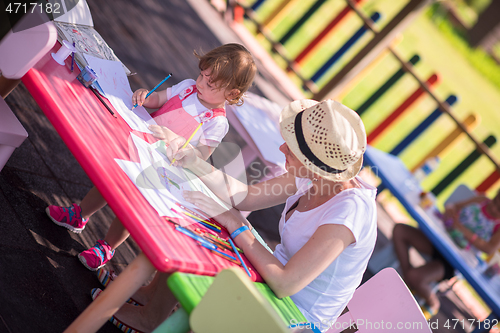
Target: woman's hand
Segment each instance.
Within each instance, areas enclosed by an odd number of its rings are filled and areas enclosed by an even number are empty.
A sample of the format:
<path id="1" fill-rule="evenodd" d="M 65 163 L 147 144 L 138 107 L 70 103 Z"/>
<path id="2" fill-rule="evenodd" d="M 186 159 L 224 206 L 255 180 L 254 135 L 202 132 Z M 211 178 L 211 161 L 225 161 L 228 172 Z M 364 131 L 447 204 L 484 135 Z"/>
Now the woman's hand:
<path id="1" fill-rule="evenodd" d="M 167 156 L 172 162 L 175 157 L 174 165 L 183 167 L 188 168 L 194 164 L 198 158 L 198 154 L 196 153 L 196 149 L 191 145 L 187 145 L 186 148 L 182 148 L 186 142 L 186 139 L 182 137 L 178 137 L 170 141 L 169 145 L 166 150 Z"/>
<path id="2" fill-rule="evenodd" d="M 234 216 L 227 208 L 223 207 L 213 199 L 209 197 L 203 193 L 198 191 L 183 191 L 183 196 L 186 201 L 193 204 L 211 217 L 215 219 L 226 228 L 233 223 L 237 223 L 238 221 Z"/>
<path id="3" fill-rule="evenodd" d="M 133 94 L 132 99 L 132 105 L 137 105 L 141 106 L 145 103 L 146 99 L 146 95 L 147 95 L 149 91 L 146 89 L 141 88 L 141 89 L 136 90 Z"/>
<path id="4" fill-rule="evenodd" d="M 152 135 L 156 138 L 164 141 L 168 144 L 169 144 L 171 140 L 179 136 L 175 134 L 175 133 L 166 127 L 157 125 L 151 125 L 147 128 L 152 131 Z"/>

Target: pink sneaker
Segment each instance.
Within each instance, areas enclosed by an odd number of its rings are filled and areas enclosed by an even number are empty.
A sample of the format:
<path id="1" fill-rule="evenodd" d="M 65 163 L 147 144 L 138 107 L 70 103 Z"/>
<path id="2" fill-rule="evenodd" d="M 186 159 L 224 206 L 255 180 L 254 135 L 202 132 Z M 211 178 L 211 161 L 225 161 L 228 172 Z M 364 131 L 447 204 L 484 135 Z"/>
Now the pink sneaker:
<path id="1" fill-rule="evenodd" d="M 89 249 L 82 252 L 78 256 L 78 257 L 82 264 L 91 271 L 95 271 L 102 267 L 110 260 L 111 260 L 115 252 L 114 250 L 111 250 L 111 246 L 103 240 L 98 240 L 94 246 Z"/>
<path id="2" fill-rule="evenodd" d="M 72 206 L 68 207 L 63 207 L 51 205 L 46 208 L 46 213 L 51 220 L 56 224 L 60 226 L 64 227 L 75 233 L 81 233 L 85 227 L 85 226 L 89 219 L 82 219 L 81 214 L 81 210 L 80 206 L 76 204 L 72 204 Z"/>

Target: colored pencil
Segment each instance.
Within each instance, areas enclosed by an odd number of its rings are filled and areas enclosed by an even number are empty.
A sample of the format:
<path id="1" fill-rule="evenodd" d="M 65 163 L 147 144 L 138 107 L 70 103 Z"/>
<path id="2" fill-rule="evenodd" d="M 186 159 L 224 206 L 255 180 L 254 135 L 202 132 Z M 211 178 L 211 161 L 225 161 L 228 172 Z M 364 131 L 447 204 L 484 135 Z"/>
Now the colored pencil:
<path id="1" fill-rule="evenodd" d="M 232 249 L 230 243 L 223 239 L 206 231 L 207 230 L 200 229 L 196 229 L 199 230 L 200 230 L 200 232 L 204 233 L 209 237 L 220 243 L 224 244 L 228 249 Z M 236 249 L 241 253 L 245 253 L 240 248 L 236 247 Z"/>
<path id="2" fill-rule="evenodd" d="M 205 232 L 198 228 L 195 231 L 195 232 L 208 241 L 214 244 L 220 248 L 223 249 L 228 250 L 232 250 L 231 246 L 227 243 L 220 239 L 212 237 L 210 237 L 211 235 Z"/>
<path id="3" fill-rule="evenodd" d="M 117 118 L 117 117 L 114 113 L 101 97 L 99 93 L 92 87 L 90 86 L 89 88 L 96 96 L 100 101 L 103 104 L 113 117 Z"/>
<path id="4" fill-rule="evenodd" d="M 171 73 L 165 78 L 157 85 L 150 91 L 148 93 L 146 96 L 147 99 L 158 87 L 159 87 L 167 80 L 172 76 L 172 73 Z M 132 108 L 132 110 L 138 106 L 137 102 Z"/>
<path id="5" fill-rule="evenodd" d="M 206 216 L 208 215 L 203 215 L 203 212 L 195 212 L 192 210 L 184 206 L 177 202 L 175 204 L 186 211 L 204 220 L 205 220 L 209 221 L 215 225 L 218 225 L 215 223 L 217 223 L 213 218 Z"/>
<path id="6" fill-rule="evenodd" d="M 71 72 L 75 71 L 74 70 L 74 62 L 75 52 L 72 52 L 72 56 L 71 67 Z M 75 48 L 75 44 L 76 45 L 74 41 L 73 43 L 73 48 Z"/>
<path id="7" fill-rule="evenodd" d="M 232 239 L 229 236 L 228 240 L 231 245 L 233 249 L 233 250 L 241 263 L 246 272 L 251 279 L 251 275 L 248 269 L 248 268 L 242 259 L 238 251 L 237 250 L 235 245 Z"/>
<path id="8" fill-rule="evenodd" d="M 176 226 L 176 230 L 186 235 L 199 242 L 200 245 L 208 249 L 218 253 L 228 258 L 233 260 L 237 260 L 236 258 L 230 255 L 224 253 L 218 250 L 215 244 L 209 242 L 203 238 L 197 235 L 190 230 L 182 227 L 180 226 Z"/>
<path id="9" fill-rule="evenodd" d="M 207 224 L 211 226 L 220 230 L 221 228 L 218 226 L 201 218 L 198 217 L 187 212 L 182 212 L 185 214 L 205 224 Z"/>
<path id="10" fill-rule="evenodd" d="M 193 132 L 189 138 L 187 139 L 185 143 L 181 148 L 182 149 L 186 148 L 189 143 L 199 129 L 202 125 L 204 123 L 200 122 L 196 129 Z M 170 165 L 171 167 L 176 160 L 176 159 L 174 158 L 171 163 Z"/>
<path id="11" fill-rule="evenodd" d="M 215 254 L 223 258 L 240 266 L 241 266 L 241 263 L 239 261 L 231 259 L 222 254 L 218 253 L 220 252 L 213 251 L 211 251 Z"/>
<path id="12" fill-rule="evenodd" d="M 208 249 L 225 257 L 226 259 L 231 260 L 237 261 L 238 260 L 234 257 L 230 255 L 226 254 L 219 250 L 217 248 L 214 244 L 208 243 L 201 243 L 200 241 L 200 245 Z"/>
<path id="13" fill-rule="evenodd" d="M 181 212 L 183 213 L 192 220 L 201 225 L 207 228 L 216 232 L 221 233 L 221 229 L 219 228 L 218 230 L 217 228 L 203 222 L 198 219 L 191 216 L 187 213 L 185 212 Z M 175 213 L 179 215 L 181 215 L 181 213 L 177 212 L 175 209 L 171 208 L 171 210 Z"/>

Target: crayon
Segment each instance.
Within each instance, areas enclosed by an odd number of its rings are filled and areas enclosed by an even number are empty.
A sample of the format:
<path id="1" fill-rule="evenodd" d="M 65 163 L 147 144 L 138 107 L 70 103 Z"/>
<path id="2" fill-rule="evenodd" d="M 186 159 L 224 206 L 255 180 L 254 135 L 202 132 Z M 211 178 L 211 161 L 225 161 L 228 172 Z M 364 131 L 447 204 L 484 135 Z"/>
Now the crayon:
<path id="1" fill-rule="evenodd" d="M 101 97 L 99 93 L 92 87 L 89 87 L 90 89 L 96 96 L 105 107 L 110 113 L 113 117 L 117 118 L 117 117 L 114 113 Z"/>
<path id="2" fill-rule="evenodd" d="M 146 96 L 147 99 L 159 86 L 160 86 L 167 80 L 172 76 L 172 73 L 171 73 L 165 78 L 157 85 L 150 91 L 148 93 Z M 137 102 L 132 108 L 131 110 L 132 110 L 138 106 Z"/>
<path id="3" fill-rule="evenodd" d="M 193 132 L 190 137 L 189 137 L 181 148 L 181 150 L 187 147 L 187 146 L 191 140 L 197 132 L 201 126 L 202 126 L 203 122 L 200 122 L 196 129 Z M 171 167 L 176 160 L 174 157 L 170 165 Z"/>

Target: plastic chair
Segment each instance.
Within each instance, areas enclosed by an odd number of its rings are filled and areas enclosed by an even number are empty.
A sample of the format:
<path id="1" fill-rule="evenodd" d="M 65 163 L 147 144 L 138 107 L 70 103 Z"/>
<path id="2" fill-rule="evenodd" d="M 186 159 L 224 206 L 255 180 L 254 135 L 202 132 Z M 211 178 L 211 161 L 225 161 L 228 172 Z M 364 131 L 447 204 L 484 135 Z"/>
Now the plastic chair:
<path id="1" fill-rule="evenodd" d="M 57 31 L 54 24 L 48 20 L 45 14 L 35 10 L 33 13 L 29 12 L 17 23 L 13 30 L 9 31 L 5 37 L 0 41 L 0 70 L 2 74 L 0 82 L 0 95 L 4 98 L 18 85 L 19 79 L 25 75 L 27 71 L 33 67 L 54 45 L 57 39 Z"/>
<path id="2" fill-rule="evenodd" d="M 15 149 L 21 145 L 24 140 L 28 137 L 28 134 L 24 128 L 3 99 L 0 99 L 0 171 L 1 171 Z"/>
<path id="3" fill-rule="evenodd" d="M 219 333 L 230 332 L 248 333 L 253 332 L 269 333 L 290 332 L 287 327 L 292 323 L 306 322 L 305 318 L 289 297 L 278 299 L 266 284 L 252 282 L 240 268 L 230 268 L 222 271 L 215 277 L 181 273 L 173 273 L 167 281 L 169 287 L 181 305 L 181 307 L 153 332 L 158 333 L 187 332 L 190 328 L 199 333 L 215 332 Z M 308 332 L 301 328 L 300 332 Z"/>
<path id="4" fill-rule="evenodd" d="M 471 198 L 478 195 L 477 194 L 477 193 L 464 184 L 460 184 L 452 193 L 445 202 L 444 206 L 458 202 L 464 201 Z"/>
<path id="5" fill-rule="evenodd" d="M 392 268 L 387 268 L 382 270 L 358 288 L 355 292 L 347 307 L 349 311 L 340 316 L 337 321 L 326 333 L 337 333 L 341 332 L 355 323 L 359 333 L 380 332 L 432 332 L 419 306 L 411 293 L 397 272 Z"/>

